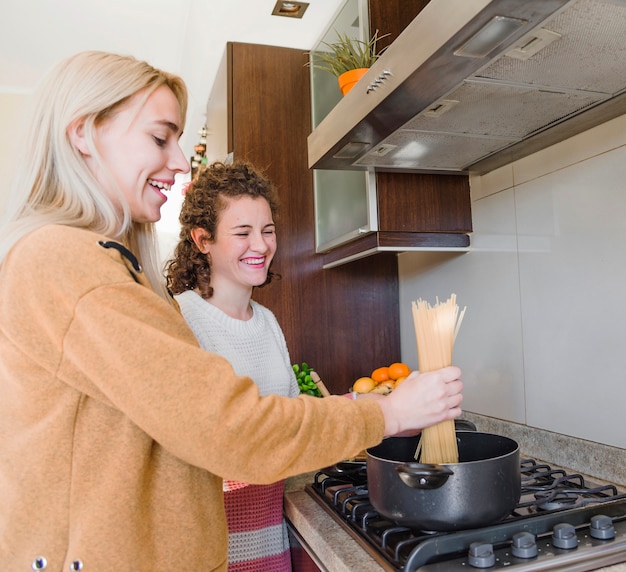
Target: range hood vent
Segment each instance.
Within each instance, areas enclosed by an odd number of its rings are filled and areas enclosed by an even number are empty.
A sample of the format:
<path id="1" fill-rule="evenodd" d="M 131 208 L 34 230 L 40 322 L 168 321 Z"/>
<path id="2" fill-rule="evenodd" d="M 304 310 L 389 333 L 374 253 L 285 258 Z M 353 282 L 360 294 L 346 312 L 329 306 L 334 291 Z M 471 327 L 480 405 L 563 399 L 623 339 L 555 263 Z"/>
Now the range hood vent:
<path id="1" fill-rule="evenodd" d="M 355 87 L 333 109 L 308 138 L 310 168 L 323 169 L 376 169 L 385 171 L 482 174 L 626 113 L 626 0 L 431 0 Z"/>

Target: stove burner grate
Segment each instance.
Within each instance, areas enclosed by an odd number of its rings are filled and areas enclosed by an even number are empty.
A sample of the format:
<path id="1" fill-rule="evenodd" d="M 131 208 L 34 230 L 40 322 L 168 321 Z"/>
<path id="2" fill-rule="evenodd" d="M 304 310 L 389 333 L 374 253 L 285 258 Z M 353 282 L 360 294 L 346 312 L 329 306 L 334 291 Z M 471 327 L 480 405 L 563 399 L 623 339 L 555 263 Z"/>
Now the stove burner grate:
<path id="1" fill-rule="evenodd" d="M 472 542 L 490 542 L 499 547 L 509 544 L 513 535 L 524 532 L 539 536 L 547 534 L 558 524 L 566 522 L 574 526 L 584 526 L 596 514 L 626 520 L 626 495 L 619 493 L 614 485 L 598 486 L 586 482 L 581 474 L 570 474 L 526 458 L 521 463 L 522 492 L 519 503 L 510 516 L 499 523 L 476 529 L 451 532 L 437 532 L 417 530 L 402 526 L 381 516 L 369 501 L 367 483 L 327 475 L 322 471 L 316 474 L 313 484 L 306 487 L 307 492 L 320 504 L 388 571 L 415 572 L 427 564 L 443 562 L 466 555 Z"/>

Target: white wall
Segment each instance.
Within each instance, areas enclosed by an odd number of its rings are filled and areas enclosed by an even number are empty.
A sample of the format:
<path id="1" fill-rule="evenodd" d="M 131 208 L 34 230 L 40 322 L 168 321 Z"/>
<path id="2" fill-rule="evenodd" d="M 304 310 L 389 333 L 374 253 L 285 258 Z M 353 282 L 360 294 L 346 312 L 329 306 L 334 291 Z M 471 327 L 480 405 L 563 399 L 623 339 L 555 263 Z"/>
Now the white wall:
<path id="1" fill-rule="evenodd" d="M 455 347 L 454 361 L 463 369 L 466 386 L 464 404 L 466 410 L 626 449 L 626 432 L 615 423 L 623 417 L 626 394 L 626 232 L 626 115 L 536 154 L 481 177 L 471 178 L 474 231 L 470 253 L 459 255 L 405 253 L 399 256 L 402 359 L 415 367 L 418 361 L 410 305 L 416 299 L 446 299 L 454 291 L 459 305 L 468 307 Z"/>
<path id="2" fill-rule="evenodd" d="M 0 217 L 6 207 L 15 170 L 15 165 L 20 153 L 17 143 L 24 126 L 24 117 L 29 99 L 28 94 L 12 93 L 0 93 L 0 180 L 4 180 L 4 188 L 0 194 Z"/>
<path id="3" fill-rule="evenodd" d="M 82 50 L 95 49 L 134 55 L 156 66 L 181 75 L 189 87 L 189 105 L 186 130 L 180 142 L 188 157 L 192 154 L 194 145 L 198 142 L 197 132 L 206 121 L 206 103 L 227 41 L 267 44 L 309 50 L 314 46 L 344 0 L 326 0 L 311 3 L 301 19 L 271 15 L 276 0 L 231 0 L 220 2 L 209 0 L 55 0 L 2 0 L 2 33 L 0 37 L 0 93 L 31 92 L 47 70 L 61 59 Z M 6 130 L 0 115 L 0 130 Z"/>

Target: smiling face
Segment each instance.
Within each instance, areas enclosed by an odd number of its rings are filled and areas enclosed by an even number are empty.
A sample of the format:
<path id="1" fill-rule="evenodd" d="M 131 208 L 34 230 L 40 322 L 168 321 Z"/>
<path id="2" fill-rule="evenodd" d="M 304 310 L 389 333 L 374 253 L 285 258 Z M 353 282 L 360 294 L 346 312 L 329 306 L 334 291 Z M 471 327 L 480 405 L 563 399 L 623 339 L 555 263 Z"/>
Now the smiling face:
<path id="1" fill-rule="evenodd" d="M 205 245 L 211 260 L 211 283 L 217 292 L 221 291 L 225 288 L 243 288 L 250 291 L 254 286 L 262 285 L 266 280 L 269 267 L 276 251 L 276 239 L 275 226 L 268 201 L 263 198 L 254 198 L 246 195 L 235 198 L 222 198 L 226 206 L 219 214 L 215 240 Z"/>
<path id="2" fill-rule="evenodd" d="M 157 222 L 160 218 L 160 208 L 168 200 L 164 193 L 173 185 L 176 174 L 188 172 L 189 166 L 179 144 L 181 133 L 182 119 L 177 99 L 168 87 L 160 86 L 146 100 L 143 93 L 137 94 L 111 116 L 102 121 L 96 128 L 96 145 L 115 182 L 130 206 L 131 216 L 136 223 Z M 111 197 L 115 204 L 120 204 L 109 177 L 104 174 L 90 155 L 83 152 L 90 169 L 106 193 Z"/>

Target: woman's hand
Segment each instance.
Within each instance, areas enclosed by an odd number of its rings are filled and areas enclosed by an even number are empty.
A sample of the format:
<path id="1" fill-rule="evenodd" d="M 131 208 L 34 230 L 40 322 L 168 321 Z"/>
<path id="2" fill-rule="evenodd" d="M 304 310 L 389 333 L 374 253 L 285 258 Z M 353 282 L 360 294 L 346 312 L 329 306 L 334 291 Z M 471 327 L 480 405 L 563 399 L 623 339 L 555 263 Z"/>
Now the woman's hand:
<path id="1" fill-rule="evenodd" d="M 450 366 L 435 371 L 423 373 L 412 372 L 403 383 L 396 388 L 388 395 L 377 400 L 381 407 L 385 420 L 385 437 L 409 432 L 414 433 L 428 426 L 459 417 L 462 412 L 461 407 L 463 383 L 460 379 L 461 372 L 459 368 L 454 366 Z"/>

